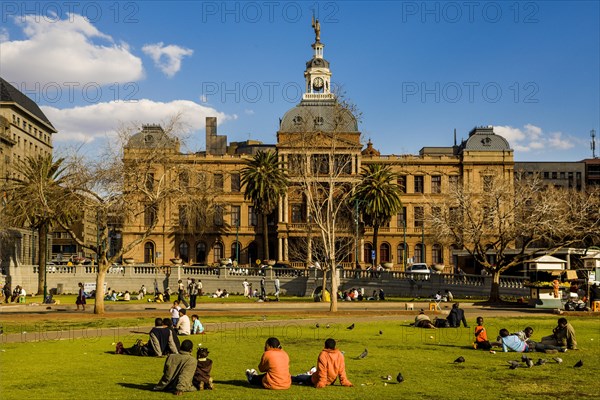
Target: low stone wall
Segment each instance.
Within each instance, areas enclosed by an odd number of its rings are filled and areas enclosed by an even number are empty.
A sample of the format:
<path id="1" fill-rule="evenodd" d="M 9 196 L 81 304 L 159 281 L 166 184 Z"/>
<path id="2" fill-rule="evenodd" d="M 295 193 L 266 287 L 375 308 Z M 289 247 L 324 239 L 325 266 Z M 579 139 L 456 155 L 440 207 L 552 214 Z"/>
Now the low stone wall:
<path id="1" fill-rule="evenodd" d="M 279 277 L 282 294 L 301 296 L 310 296 L 322 282 L 322 272 L 314 270 L 278 269 L 267 269 L 263 271 L 255 269 L 245 269 L 190 267 L 186 266 L 163 268 L 146 265 L 135 265 L 115 268 L 109 271 L 106 276 L 106 286 L 118 291 L 138 292 L 143 283 L 149 292 L 154 292 L 155 281 L 161 291 L 168 287 L 175 292 L 179 278 L 185 282 L 189 277 L 201 281 L 204 293 L 213 293 L 219 288 L 235 294 L 243 292 L 242 282 L 246 279 L 251 284 L 253 289 L 260 289 L 260 279 L 265 276 L 267 293 L 274 293 L 274 278 Z M 483 297 L 488 295 L 491 287 L 491 277 L 474 275 L 432 274 L 425 279 L 402 272 L 386 271 L 380 273 L 367 271 L 337 270 L 340 280 L 340 289 L 363 288 L 366 295 L 371 295 L 373 291 L 382 288 L 387 295 L 396 296 L 429 298 L 438 291 L 450 290 L 456 297 Z M 47 273 L 47 285 L 49 289 L 65 293 L 77 293 L 79 283 L 96 283 L 96 266 L 53 266 Z M 22 285 L 28 293 L 35 293 L 37 289 L 37 266 L 19 266 L 9 271 L 11 278 L 11 286 Z M 501 294 L 518 297 L 529 295 L 529 290 L 523 286 L 524 277 L 501 277 Z"/>

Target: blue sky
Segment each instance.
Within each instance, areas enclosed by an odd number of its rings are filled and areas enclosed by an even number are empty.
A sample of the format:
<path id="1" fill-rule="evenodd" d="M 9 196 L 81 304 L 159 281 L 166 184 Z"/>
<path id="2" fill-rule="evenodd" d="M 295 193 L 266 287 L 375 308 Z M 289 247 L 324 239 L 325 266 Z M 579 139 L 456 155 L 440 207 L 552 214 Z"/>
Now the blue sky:
<path id="1" fill-rule="evenodd" d="M 274 144 L 280 116 L 300 101 L 305 63 L 311 58 L 314 35 L 310 22 L 314 10 L 321 23 L 321 41 L 326 45 L 324 56 L 331 64 L 333 83 L 343 86 L 348 98 L 362 111 L 361 132 L 384 154 L 417 153 L 422 146 L 452 146 L 454 128 L 460 141 L 475 125 L 491 125 L 511 143 L 517 161 L 576 161 L 591 157 L 590 130 L 600 128 L 600 9 L 598 1 L 448 2 L 423 1 L 374 2 L 288 2 L 154 1 L 132 2 L 3 2 L 0 29 L 0 74 L 36 100 L 60 132 L 54 138 L 57 150 L 82 142 L 92 155 L 122 123 L 161 123 L 179 111 L 187 125 L 188 151 L 204 149 L 204 117 L 218 116 L 220 134 L 227 134 L 230 141 L 255 139 Z"/>

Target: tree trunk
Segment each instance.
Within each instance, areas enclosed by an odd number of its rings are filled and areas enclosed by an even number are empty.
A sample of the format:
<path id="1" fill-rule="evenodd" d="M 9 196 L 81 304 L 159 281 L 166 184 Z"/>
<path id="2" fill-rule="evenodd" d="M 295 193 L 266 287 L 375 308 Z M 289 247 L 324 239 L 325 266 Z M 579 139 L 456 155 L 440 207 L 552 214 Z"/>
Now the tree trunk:
<path id="1" fill-rule="evenodd" d="M 268 224 L 268 217 L 266 213 L 262 214 L 263 236 L 263 261 L 270 259 L 269 251 L 269 247 Z"/>
<path id="2" fill-rule="evenodd" d="M 493 271 L 492 269 L 492 283 L 490 293 L 489 302 L 492 303 L 500 302 L 501 301 L 500 296 L 500 273 L 498 270 L 494 269 Z"/>
<path id="3" fill-rule="evenodd" d="M 338 289 L 337 268 L 334 264 L 335 264 L 335 260 L 331 260 L 331 295 L 330 308 L 330 312 L 337 312 L 338 310 L 337 293 Z"/>
<path id="4" fill-rule="evenodd" d="M 37 295 L 43 294 L 46 283 L 47 253 L 48 253 L 47 248 L 48 245 L 47 238 L 49 228 L 47 223 L 43 222 L 40 226 L 38 230 L 38 247 L 39 251 L 38 262 L 39 271 L 38 276 L 38 286 Z"/>
<path id="5" fill-rule="evenodd" d="M 100 260 L 99 262 L 97 275 L 96 280 L 96 286 L 95 301 L 94 314 L 105 314 L 104 293 L 104 287 L 105 279 L 107 271 L 107 264 L 106 260 Z"/>
<path id="6" fill-rule="evenodd" d="M 378 236 L 379 224 L 375 224 L 373 227 L 373 250 L 375 250 L 375 256 L 373 260 L 373 265 L 374 271 L 376 267 L 377 269 L 378 261 Z"/>

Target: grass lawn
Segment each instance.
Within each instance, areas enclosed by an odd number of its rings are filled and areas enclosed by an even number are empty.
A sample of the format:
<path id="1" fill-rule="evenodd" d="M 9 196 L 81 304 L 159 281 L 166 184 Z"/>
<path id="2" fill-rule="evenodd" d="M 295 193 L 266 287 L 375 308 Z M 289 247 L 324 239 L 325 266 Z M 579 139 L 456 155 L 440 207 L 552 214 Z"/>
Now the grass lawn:
<path id="1" fill-rule="evenodd" d="M 355 330 L 347 330 L 345 325 L 324 317 L 317 328 L 300 320 L 273 322 L 268 327 L 259 321 L 240 321 L 225 330 L 214 330 L 206 335 L 191 337 L 195 344 L 201 343 L 209 348 L 214 365 L 212 374 L 217 390 L 185 394 L 186 398 L 229 399 L 255 398 L 268 399 L 474 399 L 531 399 L 548 398 L 575 399 L 596 398 L 599 392 L 600 326 L 598 318 L 568 318 L 576 330 L 580 350 L 559 354 L 565 361 L 560 365 L 552 361 L 539 367 L 510 370 L 506 361 L 520 359 L 520 353 L 492 353 L 471 349 L 472 328 L 428 330 L 409 327 L 406 322 L 361 322 L 358 317 Z M 0 343 L 0 396 L 3 400 L 20 399 L 165 399 L 165 393 L 155 393 L 150 390 L 161 376 L 164 359 L 114 355 L 114 341 L 121 340 L 129 347 L 139 335 L 130 334 L 122 337 L 106 336 L 24 343 Z M 257 367 L 265 339 L 270 336 L 278 336 L 291 359 L 291 374 L 301 373 L 313 366 L 326 338 L 332 337 L 338 340 L 338 347 L 346 353 L 347 376 L 355 385 L 352 389 L 338 386 L 319 389 L 294 385 L 287 391 L 270 391 L 248 387 L 243 370 Z M 556 316 L 518 318 L 487 318 L 488 335 L 493 339 L 501 326 L 515 332 L 530 324 L 535 329 L 534 340 L 549 333 L 556 322 Z M 386 385 L 381 376 L 395 375 L 401 371 L 406 381 L 399 385 L 393 380 Z M 356 358 L 367 347 L 370 354 L 364 359 Z M 582 369 L 576 369 L 572 366 L 581 359 L 585 363 Z M 467 360 L 462 364 L 452 364 L 459 355 Z M 531 357 L 552 358 L 542 353 L 531 353 Z"/>

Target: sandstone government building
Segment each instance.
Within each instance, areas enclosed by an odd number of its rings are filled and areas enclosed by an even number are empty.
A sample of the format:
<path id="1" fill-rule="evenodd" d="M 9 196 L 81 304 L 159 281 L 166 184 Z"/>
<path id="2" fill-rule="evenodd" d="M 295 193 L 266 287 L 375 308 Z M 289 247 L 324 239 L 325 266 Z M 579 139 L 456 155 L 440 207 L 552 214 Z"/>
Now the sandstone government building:
<path id="1" fill-rule="evenodd" d="M 251 141 L 229 143 L 226 136 L 217 134 L 217 120 L 213 117 L 206 118 L 206 149 L 195 153 L 181 153 L 178 142 L 168 137 L 161 126 L 148 124 L 131 138 L 125 150 L 126 159 L 138 150 L 154 148 L 169 155 L 174 163 L 189 166 L 191 173 L 181 176 L 169 176 L 170 185 L 205 185 L 218 193 L 219 207 L 213 218 L 197 230 L 188 220 L 193 219 L 183 204 L 167 203 L 162 209 L 140 214 L 137 219 L 112 226 L 111 245 L 115 247 L 139 237 L 153 218 L 159 218 L 156 227 L 148 237 L 127 256 L 139 263 L 169 265 L 172 258 L 180 258 L 186 265 L 212 265 L 224 258 L 238 259 L 239 264 L 251 264 L 257 260 L 272 259 L 295 266 L 305 266 L 307 256 L 299 252 L 312 230 L 305 199 L 292 189 L 281 199 L 278 209 L 268 218 L 270 254 L 263 254 L 261 221 L 251 202 L 244 199 L 244 188 L 241 183 L 241 171 L 258 150 L 276 151 L 280 161 L 291 169 L 300 158 L 327 160 L 319 168 L 331 168 L 341 159 L 346 165 L 340 179 L 356 178 L 364 166 L 375 163 L 389 165 L 399 177 L 403 208 L 380 232 L 377 249 L 373 248 L 372 231 L 367 227 L 357 239 L 357 249 L 348 253 L 340 263 L 350 267 L 357 261 L 363 265 L 371 263 L 374 250 L 380 262 L 392 262 L 395 270 L 402 270 L 410 261 L 445 265 L 449 273 L 456 264 L 459 250 L 436 243 L 424 222 L 424 215 L 430 208 L 443 201 L 453 185 L 482 186 L 489 177 L 511 177 L 519 170 L 538 174 L 550 184 L 584 190 L 586 186 L 600 184 L 600 159 L 590 159 L 574 162 L 515 162 L 510 144 L 490 126 L 477 126 L 470 131 L 467 139 L 449 146 L 425 146 L 416 154 L 392 155 L 382 153 L 385 143 L 366 142 L 359 131 L 356 117 L 347 109 L 341 112 L 332 87 L 330 63 L 324 57 L 324 45 L 317 34 L 312 45 L 313 53 L 304 70 L 305 90 L 301 102 L 281 116 L 274 145 Z M 12 166 L 28 155 L 52 152 L 52 136 L 58 132 L 38 106 L 3 78 L 1 84 L 0 137 L 0 174 L 6 178 L 18 173 Z M 5 271 L 10 266 L 36 264 L 36 231 L 22 229 L 16 245 L 7 250 L 5 245 L 0 264 Z M 51 260 L 65 260 L 74 255 L 92 257 L 90 252 L 76 245 L 65 232 L 58 230 L 51 233 Z M 312 146 L 308 155 L 302 137 L 312 131 L 337 139 L 336 153 L 332 158 L 327 144 Z M 76 224 L 75 230 L 82 239 L 91 243 L 96 241 L 95 217 L 87 215 Z"/>

